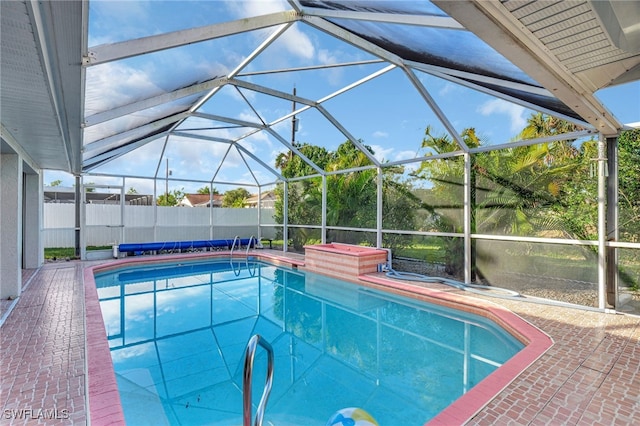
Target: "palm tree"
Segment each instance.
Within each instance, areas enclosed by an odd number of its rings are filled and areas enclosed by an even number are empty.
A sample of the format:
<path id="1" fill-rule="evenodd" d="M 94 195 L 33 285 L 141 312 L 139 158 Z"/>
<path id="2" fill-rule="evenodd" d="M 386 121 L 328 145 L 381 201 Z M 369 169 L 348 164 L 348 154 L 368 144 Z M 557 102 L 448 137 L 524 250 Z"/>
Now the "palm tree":
<path id="1" fill-rule="evenodd" d="M 549 136 L 560 135 L 581 130 L 583 128 L 571 122 L 538 112 L 530 116 L 527 120 L 527 124 L 517 137 L 517 139 L 522 140 L 539 138 Z M 574 140 L 565 140 L 552 143 L 548 155 L 545 159 L 548 163 L 556 161 L 563 161 L 566 159 L 574 159 L 579 155 L 579 151 L 573 144 Z"/>
<path id="2" fill-rule="evenodd" d="M 557 202 L 561 193 L 563 180 L 569 172 L 577 167 L 575 162 L 559 161 L 548 161 L 555 151 L 546 144 L 533 145 L 477 154 L 473 157 L 472 170 L 472 219 L 477 232 L 504 232 L 519 235 L 529 234 L 555 226 L 553 219 L 539 213 L 545 208 Z M 462 190 L 463 162 L 459 160 L 440 160 L 424 161 L 416 172 L 415 176 L 433 181 L 433 192 L 439 194 L 440 201 L 446 205 L 460 204 L 462 199 Z M 442 136 L 433 135 L 428 126 L 422 146 L 431 148 L 438 154 L 458 150 L 457 144 L 446 135 Z M 534 129 L 542 129 L 550 123 L 543 115 L 535 115 L 530 118 L 528 128 L 522 134 L 531 135 Z M 470 147 L 482 146 L 482 141 L 476 134 L 474 128 L 464 129 L 461 135 L 464 142 Z M 555 156 L 566 159 L 568 156 Z"/>

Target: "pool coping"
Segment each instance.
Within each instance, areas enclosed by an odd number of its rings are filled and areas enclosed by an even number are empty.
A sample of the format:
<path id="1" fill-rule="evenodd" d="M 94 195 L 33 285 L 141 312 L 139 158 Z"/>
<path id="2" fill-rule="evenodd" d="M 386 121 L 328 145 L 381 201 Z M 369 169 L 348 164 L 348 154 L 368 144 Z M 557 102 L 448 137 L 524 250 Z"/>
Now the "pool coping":
<path id="1" fill-rule="evenodd" d="M 390 279 L 380 274 L 368 274 L 355 277 L 351 281 L 367 287 L 382 289 L 397 294 L 473 313 L 494 321 L 523 343 L 525 347 L 513 357 L 432 419 L 424 424 L 439 425 L 465 424 L 528 367 L 545 353 L 553 344 L 551 337 L 519 316 L 503 307 L 488 301 L 463 295 L 415 285 Z M 126 425 L 124 417 L 103 319 L 94 278 L 95 273 L 123 267 L 129 265 L 141 265 L 180 260 L 195 260 L 211 258 L 228 257 L 230 252 L 209 252 L 208 253 L 165 255 L 127 258 L 85 268 L 83 273 L 85 294 L 87 379 L 87 410 L 89 423 L 93 425 Z M 234 254 L 234 258 L 244 259 L 249 255 L 281 266 L 304 267 L 304 261 L 264 252 L 253 251 L 247 254 Z"/>

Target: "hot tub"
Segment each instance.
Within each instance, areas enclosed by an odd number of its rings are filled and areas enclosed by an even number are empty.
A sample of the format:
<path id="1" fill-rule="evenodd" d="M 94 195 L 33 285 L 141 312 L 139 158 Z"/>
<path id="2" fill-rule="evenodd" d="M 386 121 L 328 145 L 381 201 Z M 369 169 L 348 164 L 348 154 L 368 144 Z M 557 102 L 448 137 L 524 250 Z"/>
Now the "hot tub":
<path id="1" fill-rule="evenodd" d="M 305 268 L 312 272 L 318 272 L 329 275 L 348 280 L 355 280 L 359 276 L 365 274 L 374 273 L 380 271 L 381 266 L 387 263 L 388 253 L 386 250 L 362 246 L 337 243 L 328 243 L 330 244 L 309 245 L 305 246 Z"/>

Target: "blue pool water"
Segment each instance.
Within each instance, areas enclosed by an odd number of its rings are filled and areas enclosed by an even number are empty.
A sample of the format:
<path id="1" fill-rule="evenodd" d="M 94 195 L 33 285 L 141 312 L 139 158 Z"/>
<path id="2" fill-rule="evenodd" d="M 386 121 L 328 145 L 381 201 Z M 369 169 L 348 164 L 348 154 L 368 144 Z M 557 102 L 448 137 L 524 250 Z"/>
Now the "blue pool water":
<path id="1" fill-rule="evenodd" d="M 265 416 L 265 425 L 325 425 L 332 414 L 345 407 L 360 407 L 368 412 L 382 425 L 421 425 L 433 417 L 519 351 L 523 345 L 495 324 L 478 316 L 376 291 L 323 276 L 275 266 L 253 260 L 176 263 L 121 269 L 97 274 L 95 278 L 127 424 L 214 425 L 242 425 L 242 374 L 246 344 L 253 335 L 260 334 L 273 346 L 275 353 L 274 383 Z M 258 347 L 254 364 L 253 393 L 254 408 L 260 400 L 266 372 L 266 354 Z"/>

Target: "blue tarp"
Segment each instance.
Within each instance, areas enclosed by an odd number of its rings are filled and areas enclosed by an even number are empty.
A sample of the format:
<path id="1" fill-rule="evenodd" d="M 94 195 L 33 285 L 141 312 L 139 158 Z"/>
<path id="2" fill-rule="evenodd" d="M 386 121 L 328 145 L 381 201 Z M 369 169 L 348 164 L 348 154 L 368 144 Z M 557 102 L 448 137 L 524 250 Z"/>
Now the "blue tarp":
<path id="1" fill-rule="evenodd" d="M 232 247 L 234 240 L 221 239 L 219 240 L 203 240 L 181 241 L 154 242 L 144 243 L 130 243 L 120 244 L 118 247 L 119 252 L 124 253 L 133 253 L 149 251 L 167 251 L 184 250 L 200 248 L 226 248 L 230 249 Z M 250 239 L 238 239 L 240 246 L 248 246 Z M 252 247 L 255 245 L 256 239 L 251 240 Z"/>

